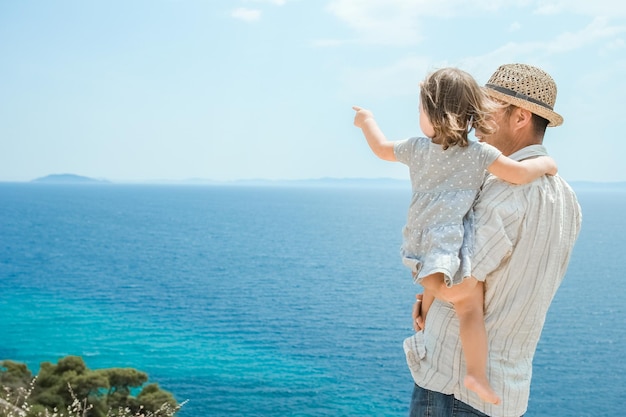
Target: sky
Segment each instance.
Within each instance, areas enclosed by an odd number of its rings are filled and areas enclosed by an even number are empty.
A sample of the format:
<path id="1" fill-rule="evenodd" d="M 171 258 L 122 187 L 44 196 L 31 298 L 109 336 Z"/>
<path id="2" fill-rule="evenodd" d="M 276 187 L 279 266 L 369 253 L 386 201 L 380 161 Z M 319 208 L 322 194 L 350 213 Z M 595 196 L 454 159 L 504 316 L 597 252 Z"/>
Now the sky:
<path id="1" fill-rule="evenodd" d="M 353 126 L 353 104 L 371 109 L 390 141 L 421 135 L 418 120 L 418 85 L 429 71 L 451 65 L 469 72 L 483 85 L 500 64 L 519 62 L 538 66 L 550 73 L 559 87 L 555 110 L 565 118 L 563 126 L 548 129 L 544 143 L 559 165 L 559 174 L 569 181 L 626 181 L 626 134 L 624 129 L 626 93 L 626 3 L 613 0 L 88 0 L 0 0 L 0 181 L 27 181 L 51 174 L 69 173 L 121 182 L 200 179 L 226 181 L 245 179 L 388 178 L 408 179 L 407 167 L 375 158 L 358 129 Z"/>

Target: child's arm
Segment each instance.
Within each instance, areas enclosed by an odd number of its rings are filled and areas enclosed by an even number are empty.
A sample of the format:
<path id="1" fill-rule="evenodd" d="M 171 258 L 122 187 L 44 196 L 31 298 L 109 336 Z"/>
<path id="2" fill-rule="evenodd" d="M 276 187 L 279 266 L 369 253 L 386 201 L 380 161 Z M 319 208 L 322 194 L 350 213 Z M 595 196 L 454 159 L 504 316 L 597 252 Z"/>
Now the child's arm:
<path id="1" fill-rule="evenodd" d="M 353 108 L 356 112 L 354 120 L 354 125 L 361 129 L 371 149 L 375 155 L 384 160 L 391 161 L 396 161 L 394 150 L 394 143 L 387 140 L 385 136 L 377 124 L 371 111 L 353 105 Z"/>
<path id="2" fill-rule="evenodd" d="M 546 174 L 551 175 L 556 175 L 557 171 L 557 166 L 555 161 L 549 156 L 541 156 L 536 158 L 520 161 L 516 161 L 503 155 L 501 155 L 486 169 L 492 174 L 508 182 L 515 184 L 526 184 Z"/>

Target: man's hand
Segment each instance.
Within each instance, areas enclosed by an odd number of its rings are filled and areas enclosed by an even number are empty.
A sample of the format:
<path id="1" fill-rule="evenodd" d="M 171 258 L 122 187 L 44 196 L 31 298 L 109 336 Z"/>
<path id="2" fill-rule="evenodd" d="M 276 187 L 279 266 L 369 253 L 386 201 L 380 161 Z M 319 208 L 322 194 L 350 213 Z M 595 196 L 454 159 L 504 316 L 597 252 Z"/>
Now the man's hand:
<path id="1" fill-rule="evenodd" d="M 413 306 L 412 312 L 412 316 L 413 328 L 417 332 L 424 328 L 424 320 L 421 313 L 421 309 L 423 294 L 416 294 L 416 300 Z"/>

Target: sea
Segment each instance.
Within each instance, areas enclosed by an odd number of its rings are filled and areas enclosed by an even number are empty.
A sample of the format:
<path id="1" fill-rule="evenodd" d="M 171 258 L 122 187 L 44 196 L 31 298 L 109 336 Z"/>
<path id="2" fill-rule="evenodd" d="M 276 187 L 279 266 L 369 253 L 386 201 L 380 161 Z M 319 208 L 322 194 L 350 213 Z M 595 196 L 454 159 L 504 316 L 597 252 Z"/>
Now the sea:
<path id="1" fill-rule="evenodd" d="M 25 363 L 35 375 L 42 362 L 55 362 L 67 355 L 81 355 L 89 368 L 132 367 L 148 373 L 149 379 L 185 403 L 179 417 L 234 416 L 406 416 L 413 384 L 403 353 L 402 340 L 412 333 L 410 313 L 415 294 L 420 291 L 399 259 L 399 247 L 410 194 L 409 186 L 376 184 L 208 185 L 0 183 L 0 358 Z M 528 416 L 624 416 L 626 389 L 626 188 L 588 184 L 575 187 L 583 212 L 583 225 L 566 277 L 551 306 L 535 358 Z"/>

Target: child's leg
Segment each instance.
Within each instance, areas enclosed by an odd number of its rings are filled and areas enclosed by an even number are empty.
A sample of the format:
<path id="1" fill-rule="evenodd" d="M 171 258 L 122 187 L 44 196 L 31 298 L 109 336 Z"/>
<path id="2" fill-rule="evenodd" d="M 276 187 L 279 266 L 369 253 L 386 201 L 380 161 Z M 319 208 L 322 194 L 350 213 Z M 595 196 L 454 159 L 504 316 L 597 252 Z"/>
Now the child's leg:
<path id="1" fill-rule="evenodd" d="M 449 288 L 445 287 L 442 274 L 432 274 L 422 279 L 421 283 L 424 288 L 429 290 L 436 298 L 452 303 L 459 320 L 461 343 L 466 361 L 467 371 L 464 383 L 467 388 L 477 393 L 483 401 L 498 404 L 500 400 L 489 384 L 486 373 L 487 349 L 488 351 L 486 331 L 484 325 L 484 302 L 483 283 L 472 277 L 465 279 L 460 283 Z"/>
<path id="2" fill-rule="evenodd" d="M 463 296 L 456 299 L 453 304 L 459 320 L 461 342 L 466 362 L 467 372 L 464 383 L 467 388 L 477 393 L 483 401 L 491 403 L 498 404 L 500 399 L 490 386 L 486 373 L 487 351 L 487 337 L 484 322 L 483 306 L 484 302 L 483 283 L 476 281 L 476 285 L 469 285 L 468 290 Z M 474 278 L 467 278 L 474 281 Z"/>

